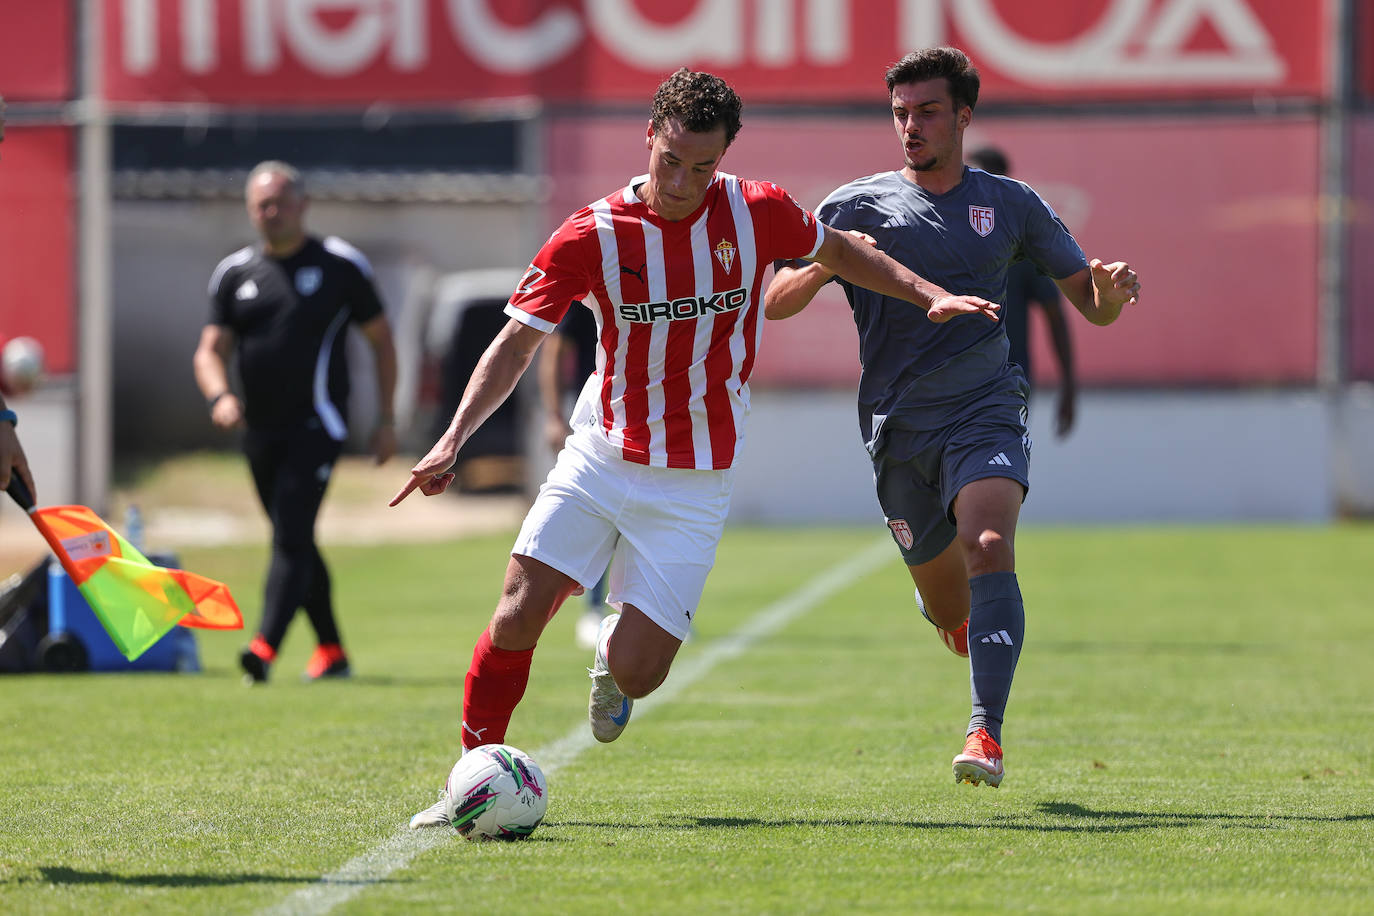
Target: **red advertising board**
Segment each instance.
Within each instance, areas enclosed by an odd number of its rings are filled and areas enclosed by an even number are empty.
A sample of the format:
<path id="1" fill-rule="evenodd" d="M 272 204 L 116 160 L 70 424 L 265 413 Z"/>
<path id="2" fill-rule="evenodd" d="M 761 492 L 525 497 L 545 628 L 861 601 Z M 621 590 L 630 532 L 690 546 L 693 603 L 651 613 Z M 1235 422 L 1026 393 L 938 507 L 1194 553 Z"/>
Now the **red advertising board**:
<path id="1" fill-rule="evenodd" d="M 73 34 L 70 3 L 53 0 L 42 2 L 20 2 L 13 0 L 3 4 L 4 8 L 0 13 L 0 92 L 8 101 L 52 101 L 66 99 L 72 95 L 73 79 L 71 49 Z"/>
<path id="2" fill-rule="evenodd" d="M 969 129 L 966 148 L 994 142 L 1009 154 L 1016 176 L 1028 181 L 1059 211 L 1090 257 L 1129 260 L 1142 276 L 1143 301 L 1111 327 L 1093 327 L 1070 310 L 1079 377 L 1087 384 L 1185 384 L 1309 383 L 1316 380 L 1318 309 L 1318 125 L 1314 119 L 980 119 Z M 879 110 L 871 119 L 749 119 L 721 165 L 726 172 L 776 181 L 812 208 L 837 186 L 855 177 L 902 166 L 898 141 Z M 800 316 L 768 325 L 754 375 L 758 384 L 852 385 L 858 375 L 856 334 L 844 296 L 831 284 Z M 642 121 L 568 119 L 553 123 L 545 148 L 558 152 L 546 164 L 556 192 L 549 206 L 553 221 L 611 191 L 647 168 Z M 1054 362 L 1039 340 L 1036 365 L 1048 370 Z M 522 252 L 510 260 L 527 260 L 534 252 Z"/>
<path id="3" fill-rule="evenodd" d="M 105 0 L 106 90 L 112 99 L 271 104 L 412 102 L 533 96 L 552 100 L 639 101 L 668 71 L 684 65 L 720 73 L 750 101 L 825 102 L 872 98 L 886 64 L 917 47 L 952 43 L 969 51 L 983 73 L 986 98 L 1049 100 L 1313 96 L 1324 93 L 1322 26 L 1327 0 L 958 0 L 386 0 Z"/>
<path id="4" fill-rule="evenodd" d="M 49 373 L 72 372 L 75 357 L 73 266 L 75 242 L 71 177 L 73 146 L 71 130 L 64 128 L 7 127 L 0 149 L 0 337 L 33 336 L 44 346 Z"/>

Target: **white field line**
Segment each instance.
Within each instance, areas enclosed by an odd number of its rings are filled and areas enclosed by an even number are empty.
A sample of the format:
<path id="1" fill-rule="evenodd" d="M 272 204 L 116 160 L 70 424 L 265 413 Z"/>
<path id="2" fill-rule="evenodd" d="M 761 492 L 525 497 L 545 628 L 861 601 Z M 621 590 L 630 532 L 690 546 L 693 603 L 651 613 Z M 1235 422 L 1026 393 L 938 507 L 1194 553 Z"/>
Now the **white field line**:
<path id="1" fill-rule="evenodd" d="M 767 637 L 892 557 L 890 541 L 885 537 L 820 574 L 749 619 L 739 630 L 706 646 L 701 653 L 676 666 L 665 683 L 650 696 L 635 702 L 635 722 L 663 703 L 669 702 L 709 673 L 717 665 L 741 655 L 755 643 Z M 298 916 L 318 916 L 349 900 L 406 866 L 423 852 L 456 839 L 454 832 L 442 829 L 412 830 L 407 827 L 313 884 L 299 890 L 262 913 Z M 596 743 L 586 723 L 582 721 L 565 736 L 531 753 L 548 777 Z"/>

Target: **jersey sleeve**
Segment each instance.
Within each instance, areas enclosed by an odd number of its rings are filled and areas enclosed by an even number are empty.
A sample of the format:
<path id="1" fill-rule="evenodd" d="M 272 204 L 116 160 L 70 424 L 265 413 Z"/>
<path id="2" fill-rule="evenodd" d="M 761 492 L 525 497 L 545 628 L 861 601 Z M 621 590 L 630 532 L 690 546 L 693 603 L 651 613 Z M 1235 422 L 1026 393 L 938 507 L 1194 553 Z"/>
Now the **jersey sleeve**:
<path id="1" fill-rule="evenodd" d="M 1081 248 L 1051 206 L 1027 186 L 1028 206 L 1025 233 L 1022 242 L 1023 252 L 1040 270 L 1051 278 L 1062 279 L 1075 273 L 1087 266 L 1086 258 Z"/>
<path id="2" fill-rule="evenodd" d="M 505 309 L 506 315 L 528 326 L 547 333 L 554 331 L 567 313 L 572 301 L 585 298 L 594 288 L 594 266 L 599 268 L 598 255 L 592 251 L 596 244 L 593 225 L 586 211 L 582 211 L 564 222 L 538 252 L 519 282 Z"/>
<path id="3" fill-rule="evenodd" d="M 777 261 L 810 258 L 818 251 L 824 239 L 824 229 L 814 214 L 799 203 L 788 192 L 771 182 L 748 182 L 758 205 L 764 209 L 769 233 L 769 260 Z"/>
<path id="4" fill-rule="evenodd" d="M 817 244 L 817 251 L 824 238 L 824 230 L 820 224 L 842 231 L 854 228 L 854 208 L 851 201 L 839 198 L 833 193 L 816 210 L 814 216 L 821 234 Z M 786 267 L 797 269 L 805 267 L 811 262 L 808 258 L 816 253 L 812 251 L 811 255 L 791 258 L 782 258 L 774 260 L 774 270 Z M 835 282 L 840 279 L 835 275 L 826 282 Z"/>
<path id="5" fill-rule="evenodd" d="M 351 320 L 359 324 L 364 324 L 384 313 L 384 307 L 374 283 L 370 277 L 358 272 L 357 278 L 349 299 L 350 304 Z"/>
<path id="6" fill-rule="evenodd" d="M 234 308 L 235 271 L 232 256 L 221 261 L 212 274 L 208 286 L 208 296 L 209 304 L 207 324 L 233 327 L 235 319 Z"/>
<path id="7" fill-rule="evenodd" d="M 330 236 L 323 241 L 325 249 L 337 257 L 344 273 L 344 290 L 350 313 L 350 320 L 363 325 L 384 313 L 384 307 L 375 285 L 375 278 L 371 264 L 362 252 L 338 237 Z"/>

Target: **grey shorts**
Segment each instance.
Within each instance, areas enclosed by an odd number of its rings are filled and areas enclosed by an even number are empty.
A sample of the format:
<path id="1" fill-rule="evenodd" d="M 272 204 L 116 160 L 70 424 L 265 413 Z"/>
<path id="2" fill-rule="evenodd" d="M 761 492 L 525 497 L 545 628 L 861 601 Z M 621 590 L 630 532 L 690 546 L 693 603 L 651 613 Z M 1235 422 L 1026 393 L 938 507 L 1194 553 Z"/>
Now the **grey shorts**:
<path id="1" fill-rule="evenodd" d="M 942 428 L 931 430 L 892 429 L 884 431 L 882 441 L 873 461 L 877 496 L 892 535 L 907 565 L 918 565 L 934 559 L 954 540 L 957 531 L 953 510 L 954 499 L 968 482 L 991 477 L 1016 479 L 1028 493 L 1031 441 L 1028 434 L 1025 392 L 1003 390 L 968 402 L 957 420 Z"/>

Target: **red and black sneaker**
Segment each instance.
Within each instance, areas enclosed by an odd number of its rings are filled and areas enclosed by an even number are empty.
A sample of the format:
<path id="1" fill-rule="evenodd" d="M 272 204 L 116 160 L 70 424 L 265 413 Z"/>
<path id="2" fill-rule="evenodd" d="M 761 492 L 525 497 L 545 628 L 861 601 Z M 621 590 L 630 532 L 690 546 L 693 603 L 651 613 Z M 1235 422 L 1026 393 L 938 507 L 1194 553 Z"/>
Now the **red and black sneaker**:
<path id="1" fill-rule="evenodd" d="M 250 686 L 267 681 L 271 663 L 275 660 L 276 652 L 259 633 L 252 641 L 240 654 L 240 664 L 244 672 L 243 681 L 245 685 Z"/>
<path id="2" fill-rule="evenodd" d="M 313 652 L 302 678 L 311 682 L 326 678 L 348 678 L 351 674 L 351 669 L 346 655 L 339 644 L 322 644 Z"/>

